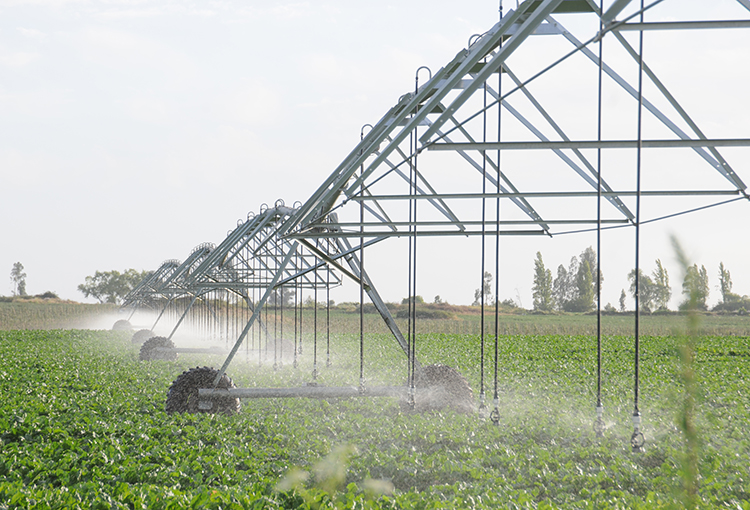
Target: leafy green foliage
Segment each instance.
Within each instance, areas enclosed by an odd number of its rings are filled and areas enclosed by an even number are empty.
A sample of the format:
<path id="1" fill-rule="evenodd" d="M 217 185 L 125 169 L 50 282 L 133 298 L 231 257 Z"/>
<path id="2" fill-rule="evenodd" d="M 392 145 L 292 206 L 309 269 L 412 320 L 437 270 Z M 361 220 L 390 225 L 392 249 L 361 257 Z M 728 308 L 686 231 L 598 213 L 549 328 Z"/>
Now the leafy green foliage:
<path id="1" fill-rule="evenodd" d="M 184 355 L 176 362 L 139 363 L 128 333 L 77 331 L 0 331 L 0 507 L 64 508 L 667 508 L 681 503 L 684 438 L 678 422 L 682 407 L 677 397 L 683 389 L 680 337 L 641 337 L 642 407 L 647 444 L 643 455 L 629 453 L 632 376 L 632 337 L 607 335 L 604 342 L 604 400 L 607 429 L 603 440 L 594 436 L 595 339 L 585 335 L 502 335 L 498 340 L 499 428 L 477 415 L 403 413 L 394 399 L 310 400 L 252 400 L 235 416 L 167 415 L 163 408 L 167 387 L 186 366 L 221 363 L 221 359 Z M 746 475 L 750 454 L 746 425 L 750 420 L 750 382 L 745 373 L 750 354 L 747 337 L 696 336 L 693 365 L 698 391 L 693 414 L 702 445 L 699 466 L 699 506 L 749 508 L 750 481 Z M 423 363 L 445 362 L 465 374 L 478 395 L 480 376 L 479 338 L 474 334 L 420 334 L 416 349 Z M 298 369 L 259 367 L 251 352 L 246 359 L 237 358 L 229 369 L 238 386 L 297 386 L 310 380 L 311 361 L 306 357 Z M 369 384 L 392 384 L 405 379 L 405 360 L 390 338 L 368 334 L 366 376 Z M 356 383 L 359 369 L 357 334 L 332 337 L 333 368 L 321 368 L 318 383 L 331 385 Z M 489 356 L 485 361 L 486 375 L 494 368 Z M 492 380 L 485 378 L 489 397 L 493 395 Z"/>
<path id="2" fill-rule="evenodd" d="M 129 269 L 121 273 L 115 270 L 109 271 L 96 271 L 93 276 L 87 276 L 84 283 L 79 285 L 77 289 L 87 297 L 92 297 L 96 299 L 101 303 L 106 303 L 119 304 L 123 298 L 145 278 L 149 274 L 148 271 L 138 271 L 134 269 Z"/>
<path id="3" fill-rule="evenodd" d="M 553 293 L 553 281 L 551 271 L 545 267 L 542 257 L 541 252 L 537 252 L 535 260 L 534 276 L 532 289 L 534 310 L 545 312 L 552 311 L 555 305 Z"/>
<path id="4" fill-rule="evenodd" d="M 10 278 L 13 288 L 13 295 L 24 296 L 26 295 L 26 279 L 27 275 L 24 271 L 24 267 L 20 262 L 16 262 L 13 266 L 10 274 Z"/>
<path id="5" fill-rule="evenodd" d="M 588 247 L 581 253 L 580 257 L 573 256 L 570 261 L 568 270 L 561 264 L 557 270 L 557 276 L 553 282 L 553 296 L 559 310 L 571 312 L 588 312 L 594 307 L 594 303 L 597 292 L 597 257 L 592 247 Z M 599 273 L 599 283 L 604 281 L 603 275 Z"/>
<path id="6" fill-rule="evenodd" d="M 472 306 L 478 306 L 482 304 L 489 305 L 494 303 L 494 294 L 492 286 L 493 277 L 492 273 L 485 271 L 483 275 L 482 284 L 482 289 L 475 289 L 474 296 L 474 301 L 472 302 Z"/>
<path id="7" fill-rule="evenodd" d="M 0 330 L 27 329 L 64 329 L 92 327 L 92 324 L 97 323 L 103 328 L 109 328 L 116 317 L 117 309 L 114 305 L 86 304 L 56 301 L 47 303 L 47 298 L 42 297 L 38 299 L 22 300 L 15 298 L 9 299 L 6 303 L 0 298 Z"/>
<path id="8" fill-rule="evenodd" d="M 707 310 L 707 301 L 710 289 L 707 272 L 705 266 L 698 268 L 697 264 L 688 267 L 684 277 L 682 286 L 683 293 L 686 297 L 685 301 L 680 306 L 680 310 L 688 310 L 692 305 L 694 299 L 697 310 Z"/>
<path id="9" fill-rule="evenodd" d="M 639 268 L 638 288 L 639 304 L 642 311 L 649 313 L 655 310 L 667 311 L 668 307 L 668 303 L 671 297 L 671 290 L 668 273 L 662 264 L 659 258 L 655 260 L 656 266 L 651 276 L 643 273 Z M 628 279 L 630 283 L 630 293 L 635 299 L 636 291 L 635 268 L 628 275 Z"/>
<path id="10" fill-rule="evenodd" d="M 719 286 L 722 296 L 722 301 L 713 308 L 713 311 L 732 312 L 736 312 L 742 310 L 747 314 L 747 309 L 750 308 L 750 296 L 741 296 L 732 292 L 733 285 L 730 273 L 721 262 L 719 268 Z"/>

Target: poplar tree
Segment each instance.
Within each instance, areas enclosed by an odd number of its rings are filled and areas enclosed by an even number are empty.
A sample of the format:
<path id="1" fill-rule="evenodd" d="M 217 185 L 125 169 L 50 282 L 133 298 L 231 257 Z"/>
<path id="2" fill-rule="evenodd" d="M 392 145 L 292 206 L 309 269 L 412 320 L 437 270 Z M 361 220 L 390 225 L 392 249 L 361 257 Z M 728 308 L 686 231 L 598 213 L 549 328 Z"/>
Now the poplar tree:
<path id="1" fill-rule="evenodd" d="M 645 312 L 651 312 L 654 306 L 655 286 L 654 281 L 639 268 L 638 290 L 640 311 Z M 630 293 L 635 299 L 636 293 L 636 272 L 634 268 L 628 275 L 628 279 L 630 282 Z"/>
<path id="2" fill-rule="evenodd" d="M 739 300 L 739 295 L 732 293 L 732 286 L 733 286 L 730 272 L 724 267 L 723 262 L 720 262 L 719 270 L 720 290 L 722 294 L 722 302 L 726 304 Z"/>
<path id="3" fill-rule="evenodd" d="M 27 275 L 24 271 L 24 267 L 21 262 L 16 262 L 13 266 L 10 274 L 10 278 L 13 285 L 13 295 L 23 296 L 27 296 L 26 289 L 26 279 Z"/>
<path id="4" fill-rule="evenodd" d="M 705 266 L 697 267 L 697 263 L 688 267 L 682 284 L 683 292 L 687 299 L 680 305 L 680 309 L 686 309 L 690 303 L 691 295 L 695 300 L 695 306 L 701 310 L 707 310 L 707 302 L 709 294 L 709 282 Z"/>
<path id="5" fill-rule="evenodd" d="M 550 311 L 554 308 L 553 281 L 551 271 L 545 267 L 541 253 L 537 251 L 534 266 L 534 278 L 532 290 L 533 296 L 533 304 L 534 310 L 543 311 Z"/>
<path id="6" fill-rule="evenodd" d="M 653 299 L 657 310 L 667 310 L 669 301 L 672 293 L 669 283 L 669 278 L 667 270 L 661 263 L 660 259 L 656 259 L 656 267 L 652 274 L 654 287 L 653 292 L 654 294 Z"/>
<path id="7" fill-rule="evenodd" d="M 576 274 L 576 293 L 577 295 L 575 300 L 574 311 L 581 312 L 589 312 L 594 306 L 595 290 L 596 284 L 593 277 L 589 261 L 583 258 Z"/>

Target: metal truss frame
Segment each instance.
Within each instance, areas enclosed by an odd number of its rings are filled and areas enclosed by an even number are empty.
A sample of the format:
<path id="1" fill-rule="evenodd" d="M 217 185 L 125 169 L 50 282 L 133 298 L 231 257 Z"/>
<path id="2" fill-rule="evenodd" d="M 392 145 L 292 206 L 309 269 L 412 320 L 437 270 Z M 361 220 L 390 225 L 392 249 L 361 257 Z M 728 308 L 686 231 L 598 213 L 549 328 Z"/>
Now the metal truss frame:
<path id="1" fill-rule="evenodd" d="M 180 291 L 195 297 L 210 290 L 234 291 L 245 298 L 252 313 L 215 380 L 216 386 L 275 289 L 288 285 L 313 287 L 325 284 L 337 271 L 359 284 L 362 297 L 366 291 L 407 356 L 413 372 L 416 363 L 414 314 L 404 337 L 364 269 L 364 249 L 393 237 L 409 237 L 410 295 L 416 295 L 417 239 L 424 237 L 477 236 L 499 240 L 501 236 L 555 236 L 585 226 L 597 230 L 630 225 L 636 232 L 635 258 L 638 271 L 638 233 L 641 224 L 654 220 L 641 218 L 640 200 L 666 200 L 672 198 L 750 200 L 745 183 L 723 152 L 723 148 L 750 147 L 750 138 L 717 138 L 708 136 L 644 59 L 643 32 L 686 30 L 728 30 L 750 28 L 750 19 L 706 20 L 679 20 L 680 10 L 675 7 L 674 19 L 653 19 L 656 5 L 677 6 L 676 0 L 615 0 L 599 3 L 592 0 L 525 0 L 485 33 L 470 38 L 468 46 L 435 73 L 424 67 L 417 69 L 414 89 L 402 95 L 377 123 L 363 127 L 359 142 L 305 203 L 289 209 L 280 201 L 248 219 L 184 273 L 165 263 L 129 297 L 129 302 L 145 303 L 151 295 Z M 669 150 L 682 156 L 713 185 L 672 180 L 662 189 L 643 189 L 640 174 L 652 169 L 642 163 L 643 152 Z M 632 103 L 637 125 L 636 135 L 607 139 L 602 136 L 603 82 Z M 557 91 L 591 84 L 596 101 L 587 123 L 595 128 L 596 137 L 580 137 L 579 119 L 559 114 Z M 640 423 L 637 375 L 638 337 L 638 305 L 636 301 L 636 380 L 633 445 L 635 450 Z M 588 32 L 583 41 L 561 23 L 562 16 L 574 16 L 578 32 Z M 622 150 L 628 163 L 602 164 L 603 156 Z M 577 216 L 571 213 L 581 199 L 596 200 L 596 206 Z M 625 57 L 614 62 L 604 59 L 604 42 Z M 624 187 L 618 174 L 627 171 L 637 175 L 634 185 Z M 643 137 L 644 118 L 659 137 Z M 565 81 L 549 84 L 550 77 L 565 71 Z M 536 59 L 536 48 L 550 50 L 549 57 Z M 744 11 L 750 11 L 750 0 L 735 0 Z M 637 45 L 627 38 L 628 31 L 639 34 Z M 501 216 L 500 201 L 513 205 Z M 259 291 L 258 300 L 248 293 Z M 549 207 L 550 200 L 562 206 Z"/>

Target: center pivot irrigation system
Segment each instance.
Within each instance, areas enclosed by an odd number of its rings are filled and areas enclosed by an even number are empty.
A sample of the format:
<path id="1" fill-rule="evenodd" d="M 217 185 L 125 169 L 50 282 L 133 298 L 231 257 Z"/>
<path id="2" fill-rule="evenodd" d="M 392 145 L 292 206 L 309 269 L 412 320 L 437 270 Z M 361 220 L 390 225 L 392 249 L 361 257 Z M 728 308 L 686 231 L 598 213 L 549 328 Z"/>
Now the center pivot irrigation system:
<path id="1" fill-rule="evenodd" d="M 408 239 L 408 296 L 417 296 L 419 270 L 417 252 L 424 237 L 481 237 L 481 275 L 493 266 L 496 273 L 494 335 L 485 335 L 485 302 L 482 306 L 479 406 L 485 408 L 486 386 L 492 386 L 491 421 L 499 422 L 497 305 L 501 237 L 553 236 L 575 232 L 596 232 L 599 255 L 603 229 L 630 228 L 634 235 L 633 251 L 635 272 L 639 274 L 640 232 L 645 223 L 749 198 L 744 184 L 724 153 L 746 162 L 749 138 L 709 138 L 645 59 L 650 51 L 663 62 L 668 54 L 673 69 L 693 67 L 695 51 L 725 35 L 750 29 L 750 0 L 727 1 L 726 10 L 733 18 L 721 20 L 684 19 L 684 3 L 678 0 L 629 1 L 528 0 L 505 12 L 500 3 L 500 21 L 486 32 L 469 38 L 467 47 L 436 72 L 422 66 L 415 73 L 415 85 L 376 124 L 362 127 L 359 142 L 307 201 L 287 208 L 281 200 L 242 221 L 219 246 L 200 244 L 184 262 L 167 260 L 129 295 L 125 306 L 159 310 L 157 322 L 167 313 L 177 323 L 169 336 L 149 338 L 146 359 L 178 353 L 170 338 L 186 320 L 204 336 L 234 340 L 221 368 L 195 368 L 180 375 L 167 393 L 168 412 L 233 412 L 242 398 L 400 396 L 414 409 L 447 405 L 473 407 L 473 393 L 459 373 L 443 365 L 419 365 L 415 300 L 410 300 L 406 332 L 400 330 L 364 268 L 368 247 L 400 237 Z M 226 372 L 244 341 L 278 366 L 291 354 L 295 367 L 303 349 L 298 327 L 303 292 L 314 293 L 317 313 L 318 291 L 327 292 L 348 277 L 360 286 L 360 383 L 345 387 L 235 388 Z M 408 368 L 404 386 L 370 387 L 364 377 L 364 329 L 361 314 L 366 293 L 406 356 Z M 632 448 L 638 452 L 643 445 L 639 404 L 639 283 L 636 279 Z M 601 313 L 597 313 L 596 433 L 603 434 Z M 290 331 L 268 321 L 268 309 L 280 305 L 294 315 L 293 346 Z M 659 214 L 644 219 L 641 210 L 644 202 Z M 721 71 L 695 68 L 694 73 L 712 74 L 719 83 Z M 682 50 L 685 35 L 702 43 Z M 485 364 L 495 369 L 491 384 L 485 374 Z M 442 387 L 439 398 L 421 396 Z M 700 106 L 720 97 L 702 95 Z M 315 344 L 313 378 L 319 371 Z M 599 285 L 597 281 L 596 310 L 601 310 Z M 671 86 L 685 86 L 684 80 L 674 78 Z M 293 312 L 287 304 L 292 293 Z"/>

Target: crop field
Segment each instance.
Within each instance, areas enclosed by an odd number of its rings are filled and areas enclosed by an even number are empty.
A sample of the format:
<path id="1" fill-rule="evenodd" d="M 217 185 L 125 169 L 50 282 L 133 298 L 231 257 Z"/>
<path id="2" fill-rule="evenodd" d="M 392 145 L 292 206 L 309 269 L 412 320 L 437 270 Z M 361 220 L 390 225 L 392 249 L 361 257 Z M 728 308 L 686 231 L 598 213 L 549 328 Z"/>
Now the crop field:
<path id="1" fill-rule="evenodd" d="M 72 329 L 105 328 L 111 325 L 117 315 L 117 306 L 110 304 L 87 304 L 63 301 L 59 300 L 21 299 L 8 302 L 0 301 L 0 330 L 33 329 Z"/>
<path id="2" fill-rule="evenodd" d="M 625 336 L 604 337 L 603 401 L 606 431 L 600 439 L 593 432 L 596 383 L 596 353 L 594 337 L 581 335 L 518 334 L 501 336 L 498 343 L 499 426 L 494 426 L 482 411 L 468 416 L 450 411 L 416 414 L 402 408 L 396 398 L 336 400 L 275 399 L 246 401 L 237 415 L 167 415 L 163 408 L 168 387 L 184 369 L 201 365 L 219 366 L 224 357 L 181 354 L 177 361 L 138 362 L 138 349 L 124 332 L 70 330 L 42 331 L 0 331 L 0 508 L 673 508 L 692 504 L 684 485 L 698 481 L 698 507 L 750 509 L 750 341 L 747 336 L 701 336 L 694 338 L 697 390 L 694 417 L 698 446 L 687 446 L 684 424 L 691 393 L 686 391 L 681 351 L 686 339 L 675 335 L 641 337 L 641 408 L 646 445 L 644 453 L 632 453 L 633 339 Z M 470 334 L 428 333 L 419 336 L 417 348 L 421 361 L 447 363 L 466 375 L 478 396 L 481 376 L 479 337 Z M 308 342 L 299 368 L 287 364 L 275 371 L 251 351 L 238 356 L 228 369 L 238 386 L 295 386 L 311 381 L 311 348 Z M 330 368 L 324 346 L 318 345 L 319 385 L 357 384 L 359 371 L 357 337 L 338 333 L 331 338 Z M 389 338 L 372 334 L 367 337 L 365 374 L 369 384 L 404 381 L 407 365 Z M 486 345 L 485 388 L 488 403 L 492 404 L 494 339 Z M 696 454 L 698 471 L 691 479 L 690 457 Z"/>

